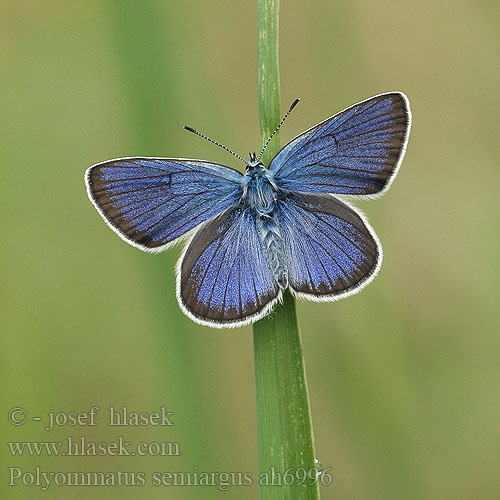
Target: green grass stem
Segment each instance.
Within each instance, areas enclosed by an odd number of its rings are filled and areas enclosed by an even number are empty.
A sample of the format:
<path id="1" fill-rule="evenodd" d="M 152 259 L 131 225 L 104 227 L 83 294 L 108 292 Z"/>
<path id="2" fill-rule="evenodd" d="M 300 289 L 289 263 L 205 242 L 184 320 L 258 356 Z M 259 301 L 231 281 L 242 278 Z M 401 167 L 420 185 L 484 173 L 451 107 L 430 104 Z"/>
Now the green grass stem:
<path id="1" fill-rule="evenodd" d="M 299 328 L 297 321 L 294 297 L 286 289 L 282 301 L 272 313 L 254 324 L 253 329 L 254 339 L 260 485 L 260 500 L 319 500 L 319 489 L 315 477 L 315 459 L 309 402 Z M 258 98 L 262 145 L 280 122 L 279 60 L 278 44 L 279 0 L 258 0 Z M 277 133 L 265 151 L 263 161 L 266 166 L 279 149 L 279 137 Z M 303 475 L 308 473 L 312 479 L 303 479 Z"/>

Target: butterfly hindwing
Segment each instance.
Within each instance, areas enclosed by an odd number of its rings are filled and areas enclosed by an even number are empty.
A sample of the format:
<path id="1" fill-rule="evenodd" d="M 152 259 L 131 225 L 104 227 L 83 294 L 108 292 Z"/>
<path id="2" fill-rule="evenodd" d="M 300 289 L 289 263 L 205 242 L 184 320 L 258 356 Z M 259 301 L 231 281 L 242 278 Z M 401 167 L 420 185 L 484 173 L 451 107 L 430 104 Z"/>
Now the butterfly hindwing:
<path id="1" fill-rule="evenodd" d="M 249 208 L 235 207 L 230 208 L 201 227 L 192 239 L 179 263 L 177 290 L 179 302 L 186 313 L 197 322 L 217 327 L 240 326 L 261 317 L 273 306 L 279 295 L 279 288 L 270 272 L 263 247 L 257 231 L 255 215 Z"/>
<path id="2" fill-rule="evenodd" d="M 298 192 L 364 195 L 381 194 L 387 190 L 399 167 L 405 152 L 410 127 L 411 117 L 408 101 L 405 95 L 399 92 L 393 92 L 376 96 L 354 105 L 318 124 L 298 136 L 280 150 L 271 163 L 269 168 L 274 174 L 276 182 L 283 189 Z"/>
<path id="3" fill-rule="evenodd" d="M 376 236 L 365 220 L 355 211 L 344 203 L 331 196 L 327 196 L 290 194 L 279 202 L 280 226 L 289 265 L 289 277 L 290 287 L 301 296 L 313 300 L 335 300 L 356 291 L 364 286 L 375 276 L 381 261 L 381 249 Z"/>
<path id="4" fill-rule="evenodd" d="M 188 231 L 232 205 L 241 195 L 241 182 L 242 174 L 228 167 L 203 161 L 159 158 L 122 158 L 101 163 L 89 168 L 85 177 L 89 196 L 99 212 L 110 226 L 126 241 L 146 251 L 160 251 Z"/>

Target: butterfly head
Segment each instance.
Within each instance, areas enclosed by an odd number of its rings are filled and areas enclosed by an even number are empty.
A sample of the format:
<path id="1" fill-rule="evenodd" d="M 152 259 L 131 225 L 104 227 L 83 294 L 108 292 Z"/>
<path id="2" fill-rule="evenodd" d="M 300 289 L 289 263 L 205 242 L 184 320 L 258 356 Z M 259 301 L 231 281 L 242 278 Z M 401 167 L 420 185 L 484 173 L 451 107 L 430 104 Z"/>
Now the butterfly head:
<path id="1" fill-rule="evenodd" d="M 264 164 L 257 158 L 255 153 L 249 153 L 250 159 L 247 163 L 246 170 L 246 174 L 251 174 L 257 172 L 259 172 L 265 170 Z"/>

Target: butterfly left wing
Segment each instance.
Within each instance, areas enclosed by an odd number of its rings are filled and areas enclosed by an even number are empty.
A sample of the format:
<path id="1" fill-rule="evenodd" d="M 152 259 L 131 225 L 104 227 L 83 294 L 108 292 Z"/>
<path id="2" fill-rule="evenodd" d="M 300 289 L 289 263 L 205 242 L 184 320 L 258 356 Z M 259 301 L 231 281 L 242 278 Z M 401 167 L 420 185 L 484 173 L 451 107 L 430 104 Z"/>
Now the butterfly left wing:
<path id="1" fill-rule="evenodd" d="M 243 175 L 237 171 L 222 165 L 196 160 L 136 157 L 112 160 L 92 166 L 87 171 L 85 177 L 89 197 L 98 211 L 112 229 L 123 239 L 134 246 L 146 251 L 160 251 L 166 248 L 177 239 L 191 229 L 224 210 L 240 198 L 242 190 L 241 180 Z"/>
<path id="2" fill-rule="evenodd" d="M 366 195 L 381 194 L 387 190 L 395 176 L 404 156 L 410 128 L 411 116 L 408 100 L 404 94 L 399 92 L 392 92 L 376 96 L 354 105 L 316 125 L 295 138 L 280 150 L 271 162 L 269 169 L 274 175 L 276 183 L 284 190 L 297 192 Z"/>
<path id="3" fill-rule="evenodd" d="M 381 262 L 382 252 L 378 239 L 366 220 L 349 206 L 333 197 L 301 194 L 290 194 L 278 202 L 279 208 L 280 228 L 289 265 L 289 285 L 298 295 L 311 300 L 336 300 L 344 296 L 355 293 L 371 281 L 378 271 Z"/>
<path id="4" fill-rule="evenodd" d="M 189 244 L 179 262 L 177 270 L 177 295 L 180 306 L 187 315 L 197 322 L 214 327 L 224 327 L 241 326 L 261 317 L 269 311 L 279 298 L 280 290 L 269 269 L 264 249 L 257 230 L 255 214 L 248 208 L 240 207 L 236 205 L 208 222 L 198 230 Z"/>

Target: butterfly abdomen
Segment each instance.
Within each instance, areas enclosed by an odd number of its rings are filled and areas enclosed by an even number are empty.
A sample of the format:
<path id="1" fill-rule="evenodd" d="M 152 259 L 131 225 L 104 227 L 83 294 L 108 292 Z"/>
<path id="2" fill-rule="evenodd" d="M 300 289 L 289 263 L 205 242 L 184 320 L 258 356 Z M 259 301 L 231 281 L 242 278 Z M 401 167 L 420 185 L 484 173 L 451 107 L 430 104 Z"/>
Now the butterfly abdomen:
<path id="1" fill-rule="evenodd" d="M 270 269 L 276 281 L 280 287 L 284 289 L 288 286 L 288 271 L 286 258 L 281 234 L 278 223 L 277 210 L 276 206 L 271 213 L 257 217 L 257 225 L 259 236 L 263 244 Z"/>

